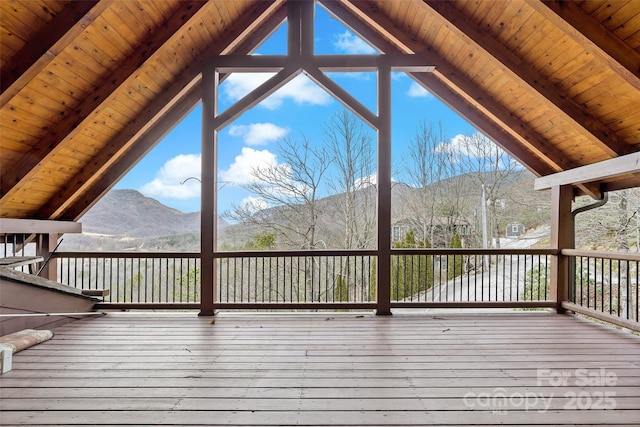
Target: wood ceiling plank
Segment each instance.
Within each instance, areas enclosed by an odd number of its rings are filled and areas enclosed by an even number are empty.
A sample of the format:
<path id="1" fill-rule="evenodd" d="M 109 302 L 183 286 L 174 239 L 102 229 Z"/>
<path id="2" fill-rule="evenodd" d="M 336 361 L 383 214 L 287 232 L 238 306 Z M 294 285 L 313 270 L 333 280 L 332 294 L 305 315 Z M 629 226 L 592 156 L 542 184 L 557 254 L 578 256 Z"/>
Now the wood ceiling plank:
<path id="1" fill-rule="evenodd" d="M 2 92 L 0 96 L 0 108 L 36 75 L 47 66 L 56 55 L 67 47 L 103 10 L 109 6 L 109 1 L 105 0 L 97 3 L 92 1 L 72 2 L 44 28 L 26 44 L 15 56 L 0 72 L 0 83 Z"/>
<path id="2" fill-rule="evenodd" d="M 638 90 L 640 90 L 640 54 L 631 48 L 625 43 L 609 31 L 605 27 L 583 11 L 580 7 L 572 2 L 564 2 L 529 0 L 526 1 L 539 13 L 552 22 L 566 34 L 573 39 L 606 65 L 625 79 Z"/>
<path id="3" fill-rule="evenodd" d="M 612 17 L 628 0 L 617 0 L 615 1 L 607 1 L 600 4 L 596 9 L 591 12 L 590 16 L 594 19 L 601 23 L 606 21 Z"/>
<path id="4" fill-rule="evenodd" d="M 496 37 L 503 43 L 511 49 L 509 41 L 517 30 L 521 27 L 521 23 L 527 20 L 532 15 L 533 11 L 529 7 L 524 7 L 523 3 L 516 1 L 500 2 L 495 2 L 498 10 L 500 14 L 498 18 L 498 26 L 499 30 L 494 33 Z"/>
<path id="5" fill-rule="evenodd" d="M 640 46 L 638 35 L 640 32 L 640 15 L 635 15 L 630 17 L 628 21 L 613 31 L 613 34 L 633 49 L 637 51 Z"/>
<path id="6" fill-rule="evenodd" d="M 628 147 L 593 117 L 585 127 L 585 117 L 590 117 L 589 112 L 582 108 L 572 100 L 559 93 L 554 87 L 543 83 L 545 79 L 538 75 L 531 72 L 529 68 L 521 66 L 520 60 L 516 58 L 489 34 L 480 31 L 463 16 L 459 15 L 455 9 L 442 2 L 425 0 L 427 5 L 445 22 L 449 23 L 458 35 L 473 43 L 478 49 L 483 49 L 500 63 L 504 65 L 511 78 L 530 88 L 532 92 L 538 92 L 547 103 L 550 109 L 563 116 L 565 121 L 574 128 L 582 131 L 589 135 L 591 142 L 599 146 L 602 150 L 610 155 L 615 156 L 628 153 Z"/>
<path id="7" fill-rule="evenodd" d="M 84 100 L 88 93 L 93 92 L 97 88 L 94 82 L 98 76 L 95 69 L 88 68 L 92 65 L 83 61 L 80 55 L 72 55 L 67 52 L 63 52 L 42 72 L 37 76 L 51 85 L 66 91 L 71 96 L 80 101 Z M 70 73 L 68 69 L 73 69 L 75 73 Z M 72 105 L 80 104 L 78 103 Z"/>
<path id="8" fill-rule="evenodd" d="M 79 50 L 82 56 L 83 63 L 90 64 L 89 68 L 94 69 L 100 75 L 104 75 L 110 73 L 118 67 L 118 64 L 115 58 L 116 52 L 114 48 L 107 43 L 100 45 L 101 40 L 96 35 L 90 38 L 88 34 L 84 33 L 75 39 L 73 45 L 75 50 Z M 94 41 L 94 39 L 99 39 Z"/>
<path id="9" fill-rule="evenodd" d="M 60 89 L 58 85 L 52 85 L 47 81 L 42 78 L 42 74 L 30 81 L 29 88 L 40 96 L 49 96 L 57 100 L 62 105 L 75 105 L 78 103 L 78 99 L 68 92 Z"/>
<path id="10" fill-rule="evenodd" d="M 586 58 L 591 61 L 591 55 L 583 51 L 567 38 L 562 38 L 561 42 L 553 46 L 549 52 L 545 57 L 546 63 L 534 68 L 539 75 L 549 79 L 553 79 L 558 69 L 570 67 L 578 68 L 580 60 Z"/>
<path id="11" fill-rule="evenodd" d="M 30 153 L 14 167 L 2 174 L 1 179 L 1 192 L 2 196 L 9 194 L 16 184 L 33 172 L 35 166 L 49 156 L 62 141 L 73 137 L 80 128 L 79 124 L 85 119 L 104 102 L 113 98 L 117 93 L 116 89 L 128 80 L 150 56 L 163 46 L 163 44 L 173 36 L 175 29 L 181 26 L 193 16 L 205 4 L 197 2 L 180 2 L 181 9 L 174 13 L 168 21 L 166 26 L 159 28 L 156 32 L 154 38 L 141 49 L 136 52 L 136 56 L 132 58 L 108 77 L 108 81 L 104 81 L 91 97 L 87 97 L 80 105 L 75 108 L 75 115 L 67 120 L 60 120 L 57 127 L 52 130 L 50 136 L 41 144 L 41 148 Z"/>
<path id="12" fill-rule="evenodd" d="M 604 81 L 599 84 L 585 91 L 576 98 L 584 105 L 590 106 L 593 109 L 597 108 L 599 115 L 605 115 L 609 114 L 613 111 L 618 111 L 620 106 L 626 107 L 627 112 L 640 110 L 640 103 L 637 96 L 629 92 L 628 87 L 623 81 L 616 86 L 612 86 L 608 81 Z M 607 96 L 611 101 L 607 103 L 601 103 L 603 94 L 607 94 Z"/>
<path id="13" fill-rule="evenodd" d="M 118 64 L 124 61 L 132 52 L 132 46 L 129 44 L 106 25 L 104 20 L 98 17 L 94 25 L 88 27 L 83 35 L 94 45 L 96 50 L 100 52 L 100 56 L 109 58 L 109 62 Z"/>
<path id="14" fill-rule="evenodd" d="M 139 45 L 139 36 L 134 35 L 126 26 L 121 24 L 123 22 L 114 13 L 115 6 L 104 11 L 96 20 L 96 25 L 100 28 L 103 33 L 103 37 L 107 38 L 112 45 L 120 52 L 126 53 L 130 53 L 131 47 Z"/>
<path id="15" fill-rule="evenodd" d="M 40 6 L 44 5 L 41 1 L 39 4 L 35 1 L 29 5 L 18 1 L 7 2 L 9 1 L 1 1 L 3 17 L 3 24 L 17 39 L 21 40 L 23 45 L 29 40 L 33 38 L 38 31 L 39 31 L 51 21 L 52 16 L 42 16 L 39 12 L 43 11 Z M 36 7 L 31 6 L 36 5 Z"/>
<path id="16" fill-rule="evenodd" d="M 529 58 L 529 62 L 534 63 L 534 58 L 544 52 L 541 48 L 542 44 L 548 42 L 550 38 L 550 35 L 554 35 L 555 31 L 555 27 L 549 21 L 545 21 L 538 23 L 534 23 L 530 21 L 527 25 L 531 26 L 532 31 L 527 37 L 522 39 L 518 47 L 512 50 L 513 54 L 520 58 Z"/>
<path id="17" fill-rule="evenodd" d="M 421 28 L 425 25 L 425 19 L 427 19 L 427 13 L 424 9 L 420 7 L 416 7 L 414 11 L 409 15 L 413 17 L 410 23 L 411 33 L 417 34 Z"/>
<path id="18" fill-rule="evenodd" d="M 617 35 L 617 30 L 624 29 L 627 24 L 638 26 L 637 19 L 640 14 L 640 2 L 636 1 L 629 1 L 624 5 L 614 14 L 608 19 L 601 23 L 610 31 Z"/>
<path id="19" fill-rule="evenodd" d="M 626 107 L 622 107 L 617 110 L 611 112 L 610 114 L 603 117 L 604 122 L 610 127 L 618 132 L 625 137 L 625 140 L 629 141 L 630 144 L 640 144 L 640 134 L 637 128 L 637 123 L 640 123 L 640 109 L 633 111 L 629 111 Z"/>
<path id="20" fill-rule="evenodd" d="M 579 5 L 586 13 L 591 14 L 607 0 L 581 0 Z"/>

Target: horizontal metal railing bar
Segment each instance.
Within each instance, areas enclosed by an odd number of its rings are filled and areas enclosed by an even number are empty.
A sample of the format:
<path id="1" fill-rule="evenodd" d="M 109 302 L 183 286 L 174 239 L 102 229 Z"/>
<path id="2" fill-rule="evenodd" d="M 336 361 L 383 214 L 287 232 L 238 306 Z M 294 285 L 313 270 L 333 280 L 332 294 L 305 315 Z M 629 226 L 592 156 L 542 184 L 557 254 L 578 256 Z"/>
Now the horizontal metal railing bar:
<path id="1" fill-rule="evenodd" d="M 213 304 L 214 311 L 216 309 L 302 309 L 309 310 L 318 309 L 327 310 L 366 309 L 368 310 L 377 308 L 376 302 L 348 303 L 329 302 L 325 303 L 317 302 L 276 303 L 260 302 L 253 303 L 249 302 L 233 303 L 217 302 Z"/>
<path id="2" fill-rule="evenodd" d="M 632 320 L 629 320 L 608 314 L 608 313 L 595 310 L 567 301 L 563 301 L 561 305 L 563 309 L 590 317 L 619 326 L 636 331 L 640 331 L 640 322 L 636 322 Z"/>
<path id="3" fill-rule="evenodd" d="M 640 262 L 640 253 L 636 252 L 620 252 L 598 251 L 590 251 L 571 249 L 561 249 L 561 255 L 565 256 L 580 257 L 599 258 L 620 260 L 629 261 L 635 261 Z"/>
<path id="4" fill-rule="evenodd" d="M 189 310 L 197 310 L 201 308 L 201 303 L 134 303 L 120 302 L 122 303 L 97 303 L 93 306 L 95 310 L 135 310 L 139 309 L 143 310 L 158 309 L 166 309 Z"/>
<path id="5" fill-rule="evenodd" d="M 486 255 L 557 255 L 560 251 L 553 249 L 477 249 L 471 248 L 467 249 L 455 248 L 393 248 L 391 251 L 393 255 Z"/>
<path id="6" fill-rule="evenodd" d="M 281 257 L 306 257 L 311 256 L 315 257 L 330 256 L 374 256 L 378 254 L 376 250 L 323 250 L 288 250 L 266 251 L 250 251 L 216 252 L 213 254 L 214 258 L 243 258 L 253 257 L 258 258 Z"/>
<path id="7" fill-rule="evenodd" d="M 128 258 L 132 259 L 151 258 L 161 259 L 168 258 L 200 258 L 200 252 L 64 252 L 60 251 L 53 254 L 52 258 Z"/>
<path id="8" fill-rule="evenodd" d="M 417 254 L 428 255 L 471 255 L 476 254 L 499 255 L 557 255 L 560 251 L 552 249 L 468 249 L 433 248 L 392 248 L 392 255 L 413 255 Z M 376 250 L 285 250 L 281 251 L 249 251 L 215 252 L 212 257 L 219 258 L 257 257 L 262 258 L 268 257 L 317 256 L 375 256 L 379 254 Z M 189 258 L 200 258 L 200 252 L 79 252 L 56 252 L 52 257 L 59 258 Z M 563 254 L 569 250 L 562 250 Z M 637 259 L 640 260 L 640 254 Z"/>
<path id="9" fill-rule="evenodd" d="M 391 308 L 554 308 L 556 305 L 555 301 L 547 301 L 469 301 L 430 302 L 429 301 L 413 302 L 391 302 L 390 304 Z"/>

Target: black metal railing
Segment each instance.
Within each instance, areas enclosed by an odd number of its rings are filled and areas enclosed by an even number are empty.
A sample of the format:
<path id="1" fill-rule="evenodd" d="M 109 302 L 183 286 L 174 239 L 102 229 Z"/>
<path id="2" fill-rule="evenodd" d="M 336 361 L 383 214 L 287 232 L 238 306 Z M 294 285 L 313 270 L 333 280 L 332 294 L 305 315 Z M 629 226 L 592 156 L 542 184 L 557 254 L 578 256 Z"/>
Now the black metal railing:
<path id="1" fill-rule="evenodd" d="M 553 297 L 550 293 L 550 261 L 553 250 L 498 250 L 422 249 L 395 249 L 392 256 L 391 295 L 393 301 L 407 303 L 418 302 L 461 302 L 465 303 L 488 302 L 511 303 L 518 302 L 525 306 L 529 302 L 546 302 L 553 301 Z"/>
<path id="2" fill-rule="evenodd" d="M 54 254 L 58 267 L 58 280 L 62 283 L 79 289 L 108 290 L 109 294 L 104 297 L 104 302 L 113 303 L 141 303 L 152 304 L 175 303 L 199 303 L 200 281 L 199 277 L 200 261 L 198 254 L 130 253 L 88 252 L 62 252 Z"/>
<path id="3" fill-rule="evenodd" d="M 373 307 L 377 298 L 377 251 L 325 251 L 253 251 L 216 253 L 216 304 L 228 308 L 298 308 L 302 306 L 312 308 L 346 305 L 350 308 Z M 521 250 L 393 249 L 391 260 L 391 303 L 397 307 L 424 307 L 470 303 L 484 305 L 508 303 L 512 306 L 551 306 L 549 265 L 552 250 Z M 192 304 L 200 302 L 200 254 L 153 253 L 61 252 L 55 254 L 60 282 L 81 289 L 103 289 L 110 290 L 103 303 L 171 308 L 170 304 Z"/>
<path id="4" fill-rule="evenodd" d="M 295 252 L 273 251 L 267 252 L 254 251 L 218 254 L 218 302 L 223 303 L 363 303 L 376 301 L 375 271 L 375 257 L 373 251 L 311 251 Z"/>
<path id="5" fill-rule="evenodd" d="M 639 276 L 640 254 L 634 253 L 608 252 L 592 252 L 572 250 L 563 250 L 562 254 L 570 257 L 569 289 L 568 290 L 569 302 L 589 310 L 585 313 L 593 314 L 598 313 L 606 315 L 608 320 L 615 318 L 624 321 L 639 323 L 639 313 L 640 309 L 639 298 Z"/>

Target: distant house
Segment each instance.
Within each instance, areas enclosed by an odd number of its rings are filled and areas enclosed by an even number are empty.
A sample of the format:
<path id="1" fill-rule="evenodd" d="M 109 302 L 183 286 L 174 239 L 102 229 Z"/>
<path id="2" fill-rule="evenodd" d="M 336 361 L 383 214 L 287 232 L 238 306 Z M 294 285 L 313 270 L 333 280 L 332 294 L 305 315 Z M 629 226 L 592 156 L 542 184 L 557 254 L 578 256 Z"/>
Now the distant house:
<path id="1" fill-rule="evenodd" d="M 508 238 L 518 238 L 524 234 L 525 232 L 525 228 L 524 224 L 520 223 L 512 223 L 507 225 L 505 235 Z"/>
<path id="2" fill-rule="evenodd" d="M 443 216 L 426 219 L 431 223 L 426 224 L 420 220 L 415 218 L 403 218 L 392 223 L 392 243 L 394 244 L 402 240 L 410 230 L 414 233 L 416 240 L 420 241 L 424 240 L 425 236 L 429 239 L 432 247 L 447 247 L 453 234 L 458 233 L 463 240 L 472 233 L 472 227 L 469 221 L 463 218 L 455 218 Z"/>

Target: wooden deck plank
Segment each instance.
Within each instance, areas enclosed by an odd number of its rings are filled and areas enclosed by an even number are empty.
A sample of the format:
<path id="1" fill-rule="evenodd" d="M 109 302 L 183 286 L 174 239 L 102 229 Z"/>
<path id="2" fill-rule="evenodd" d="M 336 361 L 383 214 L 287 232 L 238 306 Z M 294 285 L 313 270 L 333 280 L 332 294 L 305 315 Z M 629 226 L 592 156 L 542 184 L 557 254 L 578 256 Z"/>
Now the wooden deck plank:
<path id="1" fill-rule="evenodd" d="M 464 313 L 395 315 L 390 318 L 349 314 L 258 314 L 224 313 L 213 323 L 194 314 L 114 313 L 103 317 L 77 321 L 58 328 L 54 339 L 14 355 L 14 369 L 0 378 L 0 425 L 327 425 L 522 425 L 637 425 L 640 414 L 640 337 L 577 318 L 549 313 Z"/>

